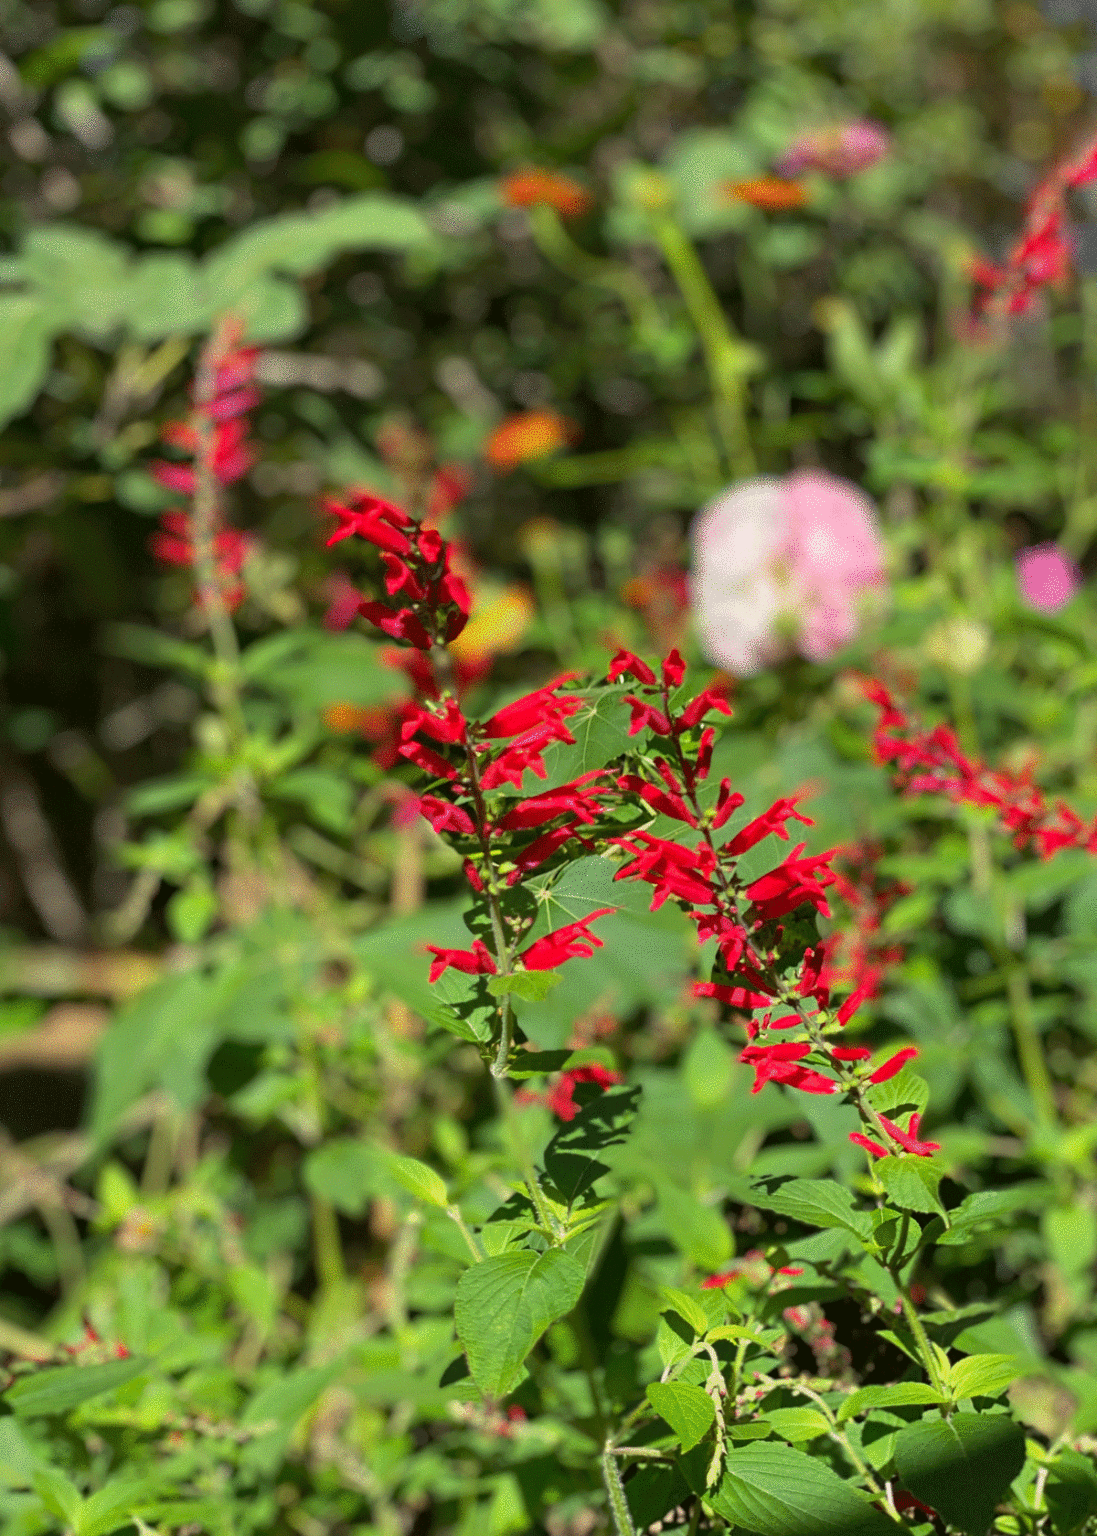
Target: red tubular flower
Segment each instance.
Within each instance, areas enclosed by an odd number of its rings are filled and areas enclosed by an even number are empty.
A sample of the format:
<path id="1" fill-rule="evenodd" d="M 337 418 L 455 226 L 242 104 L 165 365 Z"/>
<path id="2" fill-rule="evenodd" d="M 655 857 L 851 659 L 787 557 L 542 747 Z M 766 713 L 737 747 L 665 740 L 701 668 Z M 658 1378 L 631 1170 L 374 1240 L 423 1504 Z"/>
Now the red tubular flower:
<path id="1" fill-rule="evenodd" d="M 774 803 L 767 811 L 747 824 L 724 845 L 727 855 L 737 855 L 750 849 L 772 833 L 788 842 L 789 836 L 786 826 L 787 819 L 793 818 L 807 825 L 814 825 L 813 821 L 797 811 L 795 798 L 782 798 Z"/>
<path id="2" fill-rule="evenodd" d="M 467 723 L 456 699 L 449 698 L 444 701 L 439 709 L 428 708 L 414 701 L 404 706 L 400 737 L 406 741 L 417 733 L 422 733 L 437 741 L 449 744 L 463 744 L 467 738 Z"/>
<path id="3" fill-rule="evenodd" d="M 662 663 L 662 676 L 664 689 L 678 688 L 683 682 L 686 669 L 686 664 L 677 648 L 671 650 Z"/>
<path id="4" fill-rule="evenodd" d="M 593 1063 L 593 1065 L 568 1070 L 563 1073 L 548 1097 L 547 1104 L 554 1114 L 566 1122 L 573 1121 L 580 1107 L 574 1103 L 574 1089 L 577 1083 L 594 1083 L 603 1090 L 623 1080 L 622 1074 Z"/>
<path id="5" fill-rule="evenodd" d="M 677 719 L 676 723 L 679 729 L 690 729 L 700 722 L 713 709 L 729 717 L 734 713 L 727 698 L 725 688 L 721 686 L 711 685 L 689 702 Z"/>
<path id="6" fill-rule="evenodd" d="M 743 795 L 738 793 L 732 793 L 729 780 L 724 778 L 721 782 L 712 818 L 712 824 L 715 830 L 722 827 L 735 811 L 745 803 Z"/>
<path id="7" fill-rule="evenodd" d="M 630 706 L 632 717 L 628 735 L 634 736 L 644 729 L 649 729 L 659 735 L 668 736 L 673 732 L 667 715 L 650 704 L 632 695 L 626 695 L 624 701 Z"/>
<path id="8" fill-rule="evenodd" d="M 542 826 L 555 815 L 566 813 L 587 825 L 596 821 L 599 809 L 596 798 L 606 791 L 590 790 L 581 787 L 602 776 L 599 770 L 595 770 L 564 786 L 522 800 L 496 822 L 497 828 L 504 830 L 519 830 Z"/>
<path id="9" fill-rule="evenodd" d="M 507 877 L 508 886 L 513 885 L 522 877 L 548 860 L 567 842 L 575 840 L 591 852 L 594 846 L 577 832 L 578 822 L 569 819 L 560 826 L 550 829 L 534 840 L 513 857 L 514 868 Z"/>
<path id="10" fill-rule="evenodd" d="M 432 640 L 420 619 L 409 609 L 393 610 L 377 600 L 368 600 L 359 604 L 359 613 L 376 627 L 392 638 L 406 641 L 417 649 L 425 652 L 431 650 Z"/>
<path id="11" fill-rule="evenodd" d="M 564 926 L 547 936 L 537 941 L 519 954 L 517 959 L 526 970 L 550 970 L 572 957 L 589 957 L 597 947 L 603 947 L 603 941 L 589 931 L 589 925 L 599 917 L 613 913 L 615 908 L 599 909 L 580 920 Z"/>
<path id="12" fill-rule="evenodd" d="M 429 981 L 432 985 L 449 967 L 470 975 L 484 974 L 491 975 L 497 974 L 497 966 L 493 957 L 481 940 L 476 939 L 471 950 L 448 949 L 430 945 L 425 946 L 426 951 L 434 956 L 430 969 Z"/>
<path id="13" fill-rule="evenodd" d="M 710 998 L 726 1003 L 731 1007 L 740 1010 L 763 1006 L 772 1001 L 772 997 L 766 994 L 755 992 L 745 987 L 711 982 L 693 982 L 692 993 L 695 997 Z"/>
<path id="14" fill-rule="evenodd" d="M 574 739 L 562 723 L 582 707 L 582 701 L 576 697 L 558 697 L 551 688 L 541 688 L 529 694 L 498 711 L 482 726 L 482 733 L 489 739 L 520 735 L 533 729 L 554 727 L 558 733 L 552 738 L 572 744 Z"/>
<path id="15" fill-rule="evenodd" d="M 831 916 L 823 888 L 833 882 L 833 874 L 827 865 L 833 851 L 804 859 L 799 857 L 806 845 L 801 843 L 784 863 L 747 886 L 747 895 L 760 919 L 767 922 L 782 916 L 808 901 L 824 916 Z"/>
<path id="16" fill-rule="evenodd" d="M 628 651 L 620 650 L 614 656 L 609 667 L 608 678 L 610 682 L 616 681 L 623 675 L 631 675 L 636 681 L 653 686 L 656 682 L 656 677 L 651 667 Z"/>
<path id="17" fill-rule="evenodd" d="M 419 797 L 418 808 L 436 833 L 451 832 L 463 835 L 473 835 L 475 831 L 474 823 L 464 809 L 433 796 L 427 795 Z"/>
<path id="18" fill-rule="evenodd" d="M 904 1066 L 906 1062 L 917 1057 L 919 1053 L 917 1047 L 906 1047 L 891 1057 L 870 1075 L 868 1081 L 874 1084 L 884 1082 L 897 1075 Z"/>
<path id="19" fill-rule="evenodd" d="M 415 764 L 433 777 L 440 777 L 455 781 L 459 778 L 458 771 L 438 753 L 422 744 L 413 740 L 403 743 L 398 749 L 398 754 Z"/>
<path id="20" fill-rule="evenodd" d="M 940 1149 L 939 1144 L 918 1140 L 917 1135 L 921 1117 L 918 1113 L 912 1114 L 906 1133 L 882 1114 L 879 1118 L 885 1129 L 904 1151 L 921 1156 L 928 1156 Z"/>
<path id="21" fill-rule="evenodd" d="M 855 1144 L 860 1146 L 874 1157 L 878 1157 L 890 1155 L 890 1149 L 858 1132 L 851 1132 L 848 1139 Z"/>
<path id="22" fill-rule="evenodd" d="M 633 861 L 616 872 L 615 879 L 643 879 L 655 887 L 650 910 L 655 911 L 671 896 L 704 905 L 711 899 L 710 879 L 715 867 L 715 860 L 706 843 L 700 843 L 692 850 L 641 831 L 627 837 L 610 840 L 635 855 Z"/>
<path id="23" fill-rule="evenodd" d="M 325 510 L 338 518 L 340 525 L 327 541 L 328 547 L 355 534 L 385 551 L 400 556 L 405 556 L 411 552 L 411 541 L 402 530 L 412 525 L 410 517 L 393 504 L 364 490 L 348 492 L 346 504 L 327 497 L 322 503 Z"/>
<path id="24" fill-rule="evenodd" d="M 871 1056 L 871 1051 L 865 1047 L 837 1047 L 831 1046 L 828 1051 L 831 1057 L 840 1061 L 868 1060 Z M 876 1081 L 876 1077 L 869 1080 Z"/>
<path id="25" fill-rule="evenodd" d="M 638 775 L 623 775 L 616 781 L 618 789 L 636 795 L 653 809 L 671 818 L 685 823 L 696 829 L 698 823 L 692 812 L 679 794 L 668 793 Z"/>

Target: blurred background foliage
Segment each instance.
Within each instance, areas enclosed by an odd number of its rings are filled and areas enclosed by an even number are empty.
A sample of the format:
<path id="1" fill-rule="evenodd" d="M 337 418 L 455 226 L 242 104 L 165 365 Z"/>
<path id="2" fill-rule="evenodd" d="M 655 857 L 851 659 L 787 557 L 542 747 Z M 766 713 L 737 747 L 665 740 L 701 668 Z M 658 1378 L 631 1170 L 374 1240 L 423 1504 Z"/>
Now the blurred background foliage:
<path id="1" fill-rule="evenodd" d="M 710 430 L 710 379 L 657 222 L 665 208 L 695 245 L 735 334 L 757 468 L 823 467 L 861 483 L 878 499 L 893 559 L 891 612 L 838 666 L 790 660 L 740 684 L 720 768 L 760 795 L 814 785 L 812 850 L 860 836 L 888 839 L 892 875 L 913 885 L 883 927 L 910 952 L 878 1011 L 921 1045 L 941 1140 L 960 1184 L 1048 1173 L 1003 1247 L 977 1241 L 958 1251 L 957 1300 L 1004 1292 L 1014 1308 L 985 1348 L 1028 1351 L 1050 1383 L 1028 1406 L 1039 1433 L 1097 1430 L 1097 1323 L 1086 1269 L 1096 1245 L 1091 1139 L 1051 1145 L 1031 1136 L 1032 1095 L 1012 1059 L 1010 936 L 1027 923 L 1032 983 L 1068 1129 L 1093 1120 L 1093 875 L 1065 861 L 1043 880 L 1008 862 L 994 905 L 977 878 L 978 827 L 940 825 L 924 806 L 898 807 L 869 756 L 869 716 L 840 667 L 882 665 L 992 760 L 1039 746 L 1046 783 L 1097 809 L 1094 619 L 1084 600 L 1053 619 L 1022 608 L 1008 557 L 1020 546 L 1055 538 L 1092 574 L 1097 523 L 1097 247 L 1087 191 L 1072 204 L 1078 274 L 988 348 L 965 333 L 973 255 L 1002 259 L 1042 170 L 1092 129 L 1097 55 L 1086 9 L 973 0 L 401 0 L 394 4 L 155 0 L 145 5 L 1 3 L 4 261 L 0 267 L 0 693 L 0 1118 L 5 1123 L 0 1343 L 26 1355 L 78 1334 L 81 1311 L 162 1373 L 79 1410 L 76 1441 L 51 1452 L 85 1490 L 128 1462 L 188 1490 L 157 1522 L 212 1531 L 591 1531 L 578 1331 L 553 1330 L 529 1429 L 509 1427 L 436 1385 L 455 1352 L 449 1316 L 460 1248 L 442 1212 L 423 1215 L 361 1132 L 434 1162 L 489 1214 L 506 1195 L 477 1053 L 421 1026 L 430 1004 L 415 944 L 456 942 L 461 930 L 452 856 L 391 813 L 404 779 L 377 762 L 369 736 L 402 684 L 362 636 L 324 629 L 339 573 L 370 579 L 344 550 L 325 551 L 317 496 L 352 482 L 420 497 L 439 464 L 462 466 L 469 484 L 453 523 L 470 547 L 481 604 L 510 596 L 523 622 L 498 651 L 486 697 L 569 666 L 601 673 L 610 640 L 650 651 L 688 641 L 680 592 L 691 514 L 741 470 Z M 729 1229 L 712 1210 L 748 1168 L 854 1175 L 829 1107 L 750 1097 L 725 1042 L 680 1001 L 688 954 L 671 915 L 642 930 L 623 912 L 605 951 L 529 1013 L 541 1047 L 606 1042 L 645 1089 L 639 1129 L 613 1170 L 629 1197 L 589 1318 L 615 1335 L 602 1369 L 625 1401 L 655 1326 L 657 1285 L 726 1260 Z M 146 471 L 163 423 L 185 411 L 194 341 L 229 298 L 263 344 L 258 464 L 231 494 L 232 522 L 253 535 L 238 626 L 249 646 L 255 731 L 291 747 L 258 767 L 276 865 L 237 865 L 193 808 L 223 773 L 224 743 L 199 694 L 190 574 L 158 565 L 148 541 L 170 499 Z M 891 154 L 845 182 L 811 178 L 805 206 L 774 213 L 726 195 L 726 183 L 764 176 L 802 130 L 867 115 L 894 136 Z M 489 433 L 514 414 L 547 408 L 576 424 L 568 452 L 501 474 L 483 456 Z M 575 221 L 505 203 L 499 178 L 532 164 L 577 178 L 592 202 Z M 0 1437 L 6 1529 L 53 1531 L 66 1493 L 23 1493 L 17 1452 Z M 661 1185 L 649 1172 L 672 1143 L 679 1155 Z M 1071 1220 L 1040 1224 L 1049 1189 Z M 661 960 L 638 977 L 637 944 Z"/>

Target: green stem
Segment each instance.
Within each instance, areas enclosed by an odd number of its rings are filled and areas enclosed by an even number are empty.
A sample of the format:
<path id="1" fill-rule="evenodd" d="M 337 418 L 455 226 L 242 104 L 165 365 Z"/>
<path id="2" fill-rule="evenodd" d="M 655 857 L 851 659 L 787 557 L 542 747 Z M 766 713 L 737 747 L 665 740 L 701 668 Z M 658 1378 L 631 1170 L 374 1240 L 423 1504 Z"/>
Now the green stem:
<path id="1" fill-rule="evenodd" d="M 896 1270 L 892 1270 L 892 1277 L 897 1288 L 904 1316 L 914 1338 L 927 1373 L 934 1388 L 944 1395 L 946 1386 L 941 1378 L 936 1358 L 927 1334 L 914 1306 L 900 1280 Z"/>
<path id="2" fill-rule="evenodd" d="M 479 1244 L 466 1223 L 457 1205 L 451 1205 L 446 1208 L 446 1213 L 458 1228 L 475 1263 L 481 1262 L 484 1256 Z"/>
<path id="3" fill-rule="evenodd" d="M 493 1074 L 492 1079 L 497 1108 L 504 1123 L 511 1149 L 521 1169 L 523 1180 L 537 1215 L 539 1223 L 549 1237 L 556 1243 L 561 1234 L 559 1224 L 547 1206 L 514 1104 L 508 1082 L 500 1076 Z"/>
<path id="4" fill-rule="evenodd" d="M 1027 971 L 1021 958 L 1010 955 L 1007 960 L 1007 986 L 1011 1009 L 1011 1019 L 1022 1073 L 1033 1099 L 1038 1120 L 1045 1125 L 1055 1124 L 1056 1116 L 1054 1088 L 1033 1014 L 1031 993 Z"/>
<path id="5" fill-rule="evenodd" d="M 758 472 L 747 425 L 744 382 L 750 370 L 751 351 L 731 330 L 727 318 L 697 252 L 677 223 L 665 214 L 653 214 L 652 223 L 663 253 L 701 341 L 714 398 L 718 429 L 732 476 L 740 479 Z"/>
<path id="6" fill-rule="evenodd" d="M 318 1278 L 322 1289 L 329 1289 L 342 1283 L 346 1277 L 338 1220 L 333 1205 L 315 1195 L 310 1200 L 312 1219 L 314 1258 Z"/>
<path id="7" fill-rule="evenodd" d="M 602 1475 L 617 1536 L 637 1536 L 628 1506 L 619 1471 L 612 1451 L 608 1447 L 601 1457 Z"/>

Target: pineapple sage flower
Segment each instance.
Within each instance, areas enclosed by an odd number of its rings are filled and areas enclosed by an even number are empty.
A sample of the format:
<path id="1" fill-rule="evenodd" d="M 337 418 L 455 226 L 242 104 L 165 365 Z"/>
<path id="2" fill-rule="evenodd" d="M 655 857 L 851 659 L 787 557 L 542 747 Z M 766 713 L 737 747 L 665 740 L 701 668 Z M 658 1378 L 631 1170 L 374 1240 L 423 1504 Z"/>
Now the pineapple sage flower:
<path id="1" fill-rule="evenodd" d="M 885 548 L 872 502 L 856 486 L 822 471 L 803 470 L 782 478 L 759 477 L 736 485 L 706 506 L 694 523 L 691 602 L 702 645 L 709 659 L 735 676 L 751 676 L 793 650 L 813 661 L 826 661 L 855 637 L 863 610 L 886 591 Z"/>

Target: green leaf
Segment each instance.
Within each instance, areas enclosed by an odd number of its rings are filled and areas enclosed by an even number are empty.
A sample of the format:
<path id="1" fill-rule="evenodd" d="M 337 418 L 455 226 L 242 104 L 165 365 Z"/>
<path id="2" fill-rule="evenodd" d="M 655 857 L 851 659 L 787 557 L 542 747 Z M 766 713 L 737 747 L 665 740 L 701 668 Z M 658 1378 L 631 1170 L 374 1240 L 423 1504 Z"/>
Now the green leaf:
<path id="1" fill-rule="evenodd" d="M 954 1363 L 949 1370 L 948 1384 L 954 1398 L 968 1398 L 978 1395 L 996 1397 L 1024 1373 L 1024 1366 L 1014 1355 L 998 1353 L 982 1353 L 968 1356 Z"/>
<path id="2" fill-rule="evenodd" d="M 27 410 L 36 398 L 49 371 L 53 332 L 56 328 L 38 296 L 9 293 L 0 294 L 0 426 Z"/>
<path id="3" fill-rule="evenodd" d="M 25 1487 L 31 1484 L 35 1468 L 35 1456 L 16 1418 L 12 1414 L 0 1418 L 0 1486 L 15 1487 Z"/>
<path id="4" fill-rule="evenodd" d="M 901 1210 L 928 1213 L 945 1213 L 937 1190 L 944 1170 L 931 1159 L 910 1154 L 899 1154 L 880 1158 L 873 1163 L 873 1171 L 883 1184 L 891 1202 Z"/>
<path id="5" fill-rule="evenodd" d="M 687 1452 L 700 1442 L 715 1422 L 715 1407 L 710 1397 L 702 1388 L 675 1381 L 649 1385 L 646 1390 L 647 1398 L 656 1412 L 665 1420 L 679 1440 L 683 1452 Z"/>
<path id="6" fill-rule="evenodd" d="M 1045 1499 L 1051 1515 L 1056 1536 L 1072 1536 L 1091 1518 L 1097 1514 L 1097 1470 L 1089 1458 L 1073 1451 L 1064 1451 L 1053 1463 L 1045 1489 Z"/>
<path id="7" fill-rule="evenodd" d="M 442 1209 L 450 1203 L 445 1183 L 437 1172 L 426 1164 L 410 1156 L 390 1151 L 384 1154 L 384 1164 L 391 1177 L 404 1189 L 418 1199 Z"/>
<path id="8" fill-rule="evenodd" d="M 378 1193 L 380 1161 L 377 1151 L 361 1140 L 351 1137 L 335 1137 L 309 1152 L 304 1160 L 302 1172 L 305 1185 L 312 1192 L 348 1216 L 361 1216 L 370 1200 Z"/>
<path id="9" fill-rule="evenodd" d="M 920 1382 L 904 1382 L 887 1385 L 874 1385 L 861 1388 L 850 1394 L 840 1406 L 836 1416 L 840 1424 L 859 1414 L 875 1408 L 886 1408 L 939 1403 L 943 1401 L 941 1394 L 930 1385 Z"/>
<path id="10" fill-rule="evenodd" d="M 570 1255 L 556 1249 L 539 1254 L 528 1251 L 506 1252 L 465 1270 L 458 1284 L 455 1311 L 456 1330 L 467 1357 L 472 1377 L 481 1391 L 494 1398 L 504 1397 L 521 1380 L 524 1360 L 551 1323 L 570 1312 L 582 1293 L 585 1277 L 584 1267 Z"/>
<path id="11" fill-rule="evenodd" d="M 148 1370 L 149 1362 L 142 1357 L 131 1357 L 93 1366 L 65 1366 L 40 1370 L 22 1378 L 3 1395 L 13 1412 L 22 1417 L 50 1416 L 69 1412 L 83 1402 L 113 1390 Z"/>
<path id="12" fill-rule="evenodd" d="M 543 1001 L 562 978 L 559 972 L 543 971 L 520 971 L 510 975 L 489 977 L 487 981 L 488 991 L 497 998 L 512 995 L 531 1002 Z"/>
<path id="13" fill-rule="evenodd" d="M 690 1489 L 677 1467 L 664 1464 L 650 1463 L 643 1466 L 624 1484 L 626 1499 L 637 1531 L 646 1531 L 650 1525 L 659 1520 L 671 1510 L 679 1506 L 689 1497 Z"/>
<path id="14" fill-rule="evenodd" d="M 103 645 L 109 654 L 145 665 L 183 671 L 202 679 L 207 678 L 211 665 L 211 659 L 208 653 L 199 646 L 179 640 L 147 626 L 129 623 L 117 623 L 108 626 L 103 635 Z"/>
<path id="15" fill-rule="evenodd" d="M 767 1422 L 780 1438 L 794 1444 L 813 1439 L 829 1432 L 829 1426 L 826 1417 L 816 1408 L 795 1406 L 767 1410 L 765 1417 Z"/>
<path id="16" fill-rule="evenodd" d="M 704 1336 L 710 1328 L 711 1320 L 701 1303 L 684 1292 L 674 1287 L 660 1286 L 661 1310 L 672 1309 L 690 1325 L 698 1336 Z"/>
<path id="17" fill-rule="evenodd" d="M 1045 1181 L 1032 1180 L 1003 1190 L 978 1191 L 968 1196 L 954 1209 L 948 1213 L 949 1228 L 937 1237 L 938 1244 L 950 1245 L 968 1242 L 974 1233 L 992 1232 L 1013 1227 L 1018 1211 L 1045 1209 L 1049 1198 L 1049 1187 Z"/>
<path id="18" fill-rule="evenodd" d="M 75 1524 L 84 1501 L 78 1489 L 62 1472 L 54 1468 L 41 1468 L 33 1473 L 32 1487 L 48 1511 L 55 1515 L 69 1527 Z"/>
<path id="19" fill-rule="evenodd" d="M 571 1122 L 560 1127 L 545 1150 L 544 1161 L 545 1171 L 558 1193 L 568 1202 L 573 1202 L 609 1170 L 596 1154 L 625 1141 L 635 1113 L 640 1091 L 638 1087 L 618 1087 L 598 1093 Z"/>
<path id="20" fill-rule="evenodd" d="M 969 1536 L 986 1536 L 996 1505 L 1023 1466 L 1025 1456 L 1024 1433 L 1020 1426 L 1004 1414 L 957 1413 L 950 1419 L 932 1418 L 907 1426 L 896 1437 L 895 1462 L 904 1487 Z"/>
<path id="21" fill-rule="evenodd" d="M 1090 1206 L 1080 1203 L 1069 1207 L 1053 1206 L 1044 1211 L 1041 1223 L 1044 1237 L 1053 1262 L 1068 1275 L 1077 1275 L 1089 1270 L 1097 1256 L 1097 1214 Z"/>
<path id="22" fill-rule="evenodd" d="M 284 1432 L 290 1432 L 340 1370 L 340 1363 L 336 1361 L 323 1366 L 297 1370 L 278 1377 L 256 1393 L 244 1407 L 240 1422 L 243 1427 L 256 1429 L 261 1425 L 269 1425 Z"/>
<path id="23" fill-rule="evenodd" d="M 660 1179 L 657 1183 L 659 1208 L 668 1232 L 676 1247 L 693 1263 L 703 1268 L 717 1270 L 730 1258 L 733 1250 L 729 1226 L 718 1207 L 703 1204 L 696 1196 Z"/>
<path id="24" fill-rule="evenodd" d="M 73 1522 L 73 1536 L 106 1536 L 131 1523 L 131 1516 L 156 1504 L 162 1485 L 149 1479 L 137 1480 L 123 1476 L 98 1489 L 85 1499 Z"/>
<path id="25" fill-rule="evenodd" d="M 718 1486 L 704 1495 L 718 1515 L 755 1536 L 883 1536 L 894 1529 L 891 1521 L 872 1506 L 866 1495 L 838 1476 L 826 1463 L 778 1442 L 762 1442 L 729 1451 Z M 687 1469 L 695 1492 L 704 1494 L 704 1469 Z"/>
<path id="26" fill-rule="evenodd" d="M 754 1204 L 808 1225 L 821 1228 L 842 1228 L 861 1238 L 870 1237 L 872 1226 L 870 1213 L 853 1210 L 853 1193 L 830 1180 L 803 1179 L 775 1176 L 751 1182 L 751 1199 Z"/>
<path id="27" fill-rule="evenodd" d="M 734 1071 L 734 1055 L 724 1040 L 712 1029 L 704 1029 L 698 1033 L 687 1052 L 682 1067 L 682 1073 L 688 1093 L 694 1104 L 701 1110 L 714 1109 L 728 1097 Z"/>

